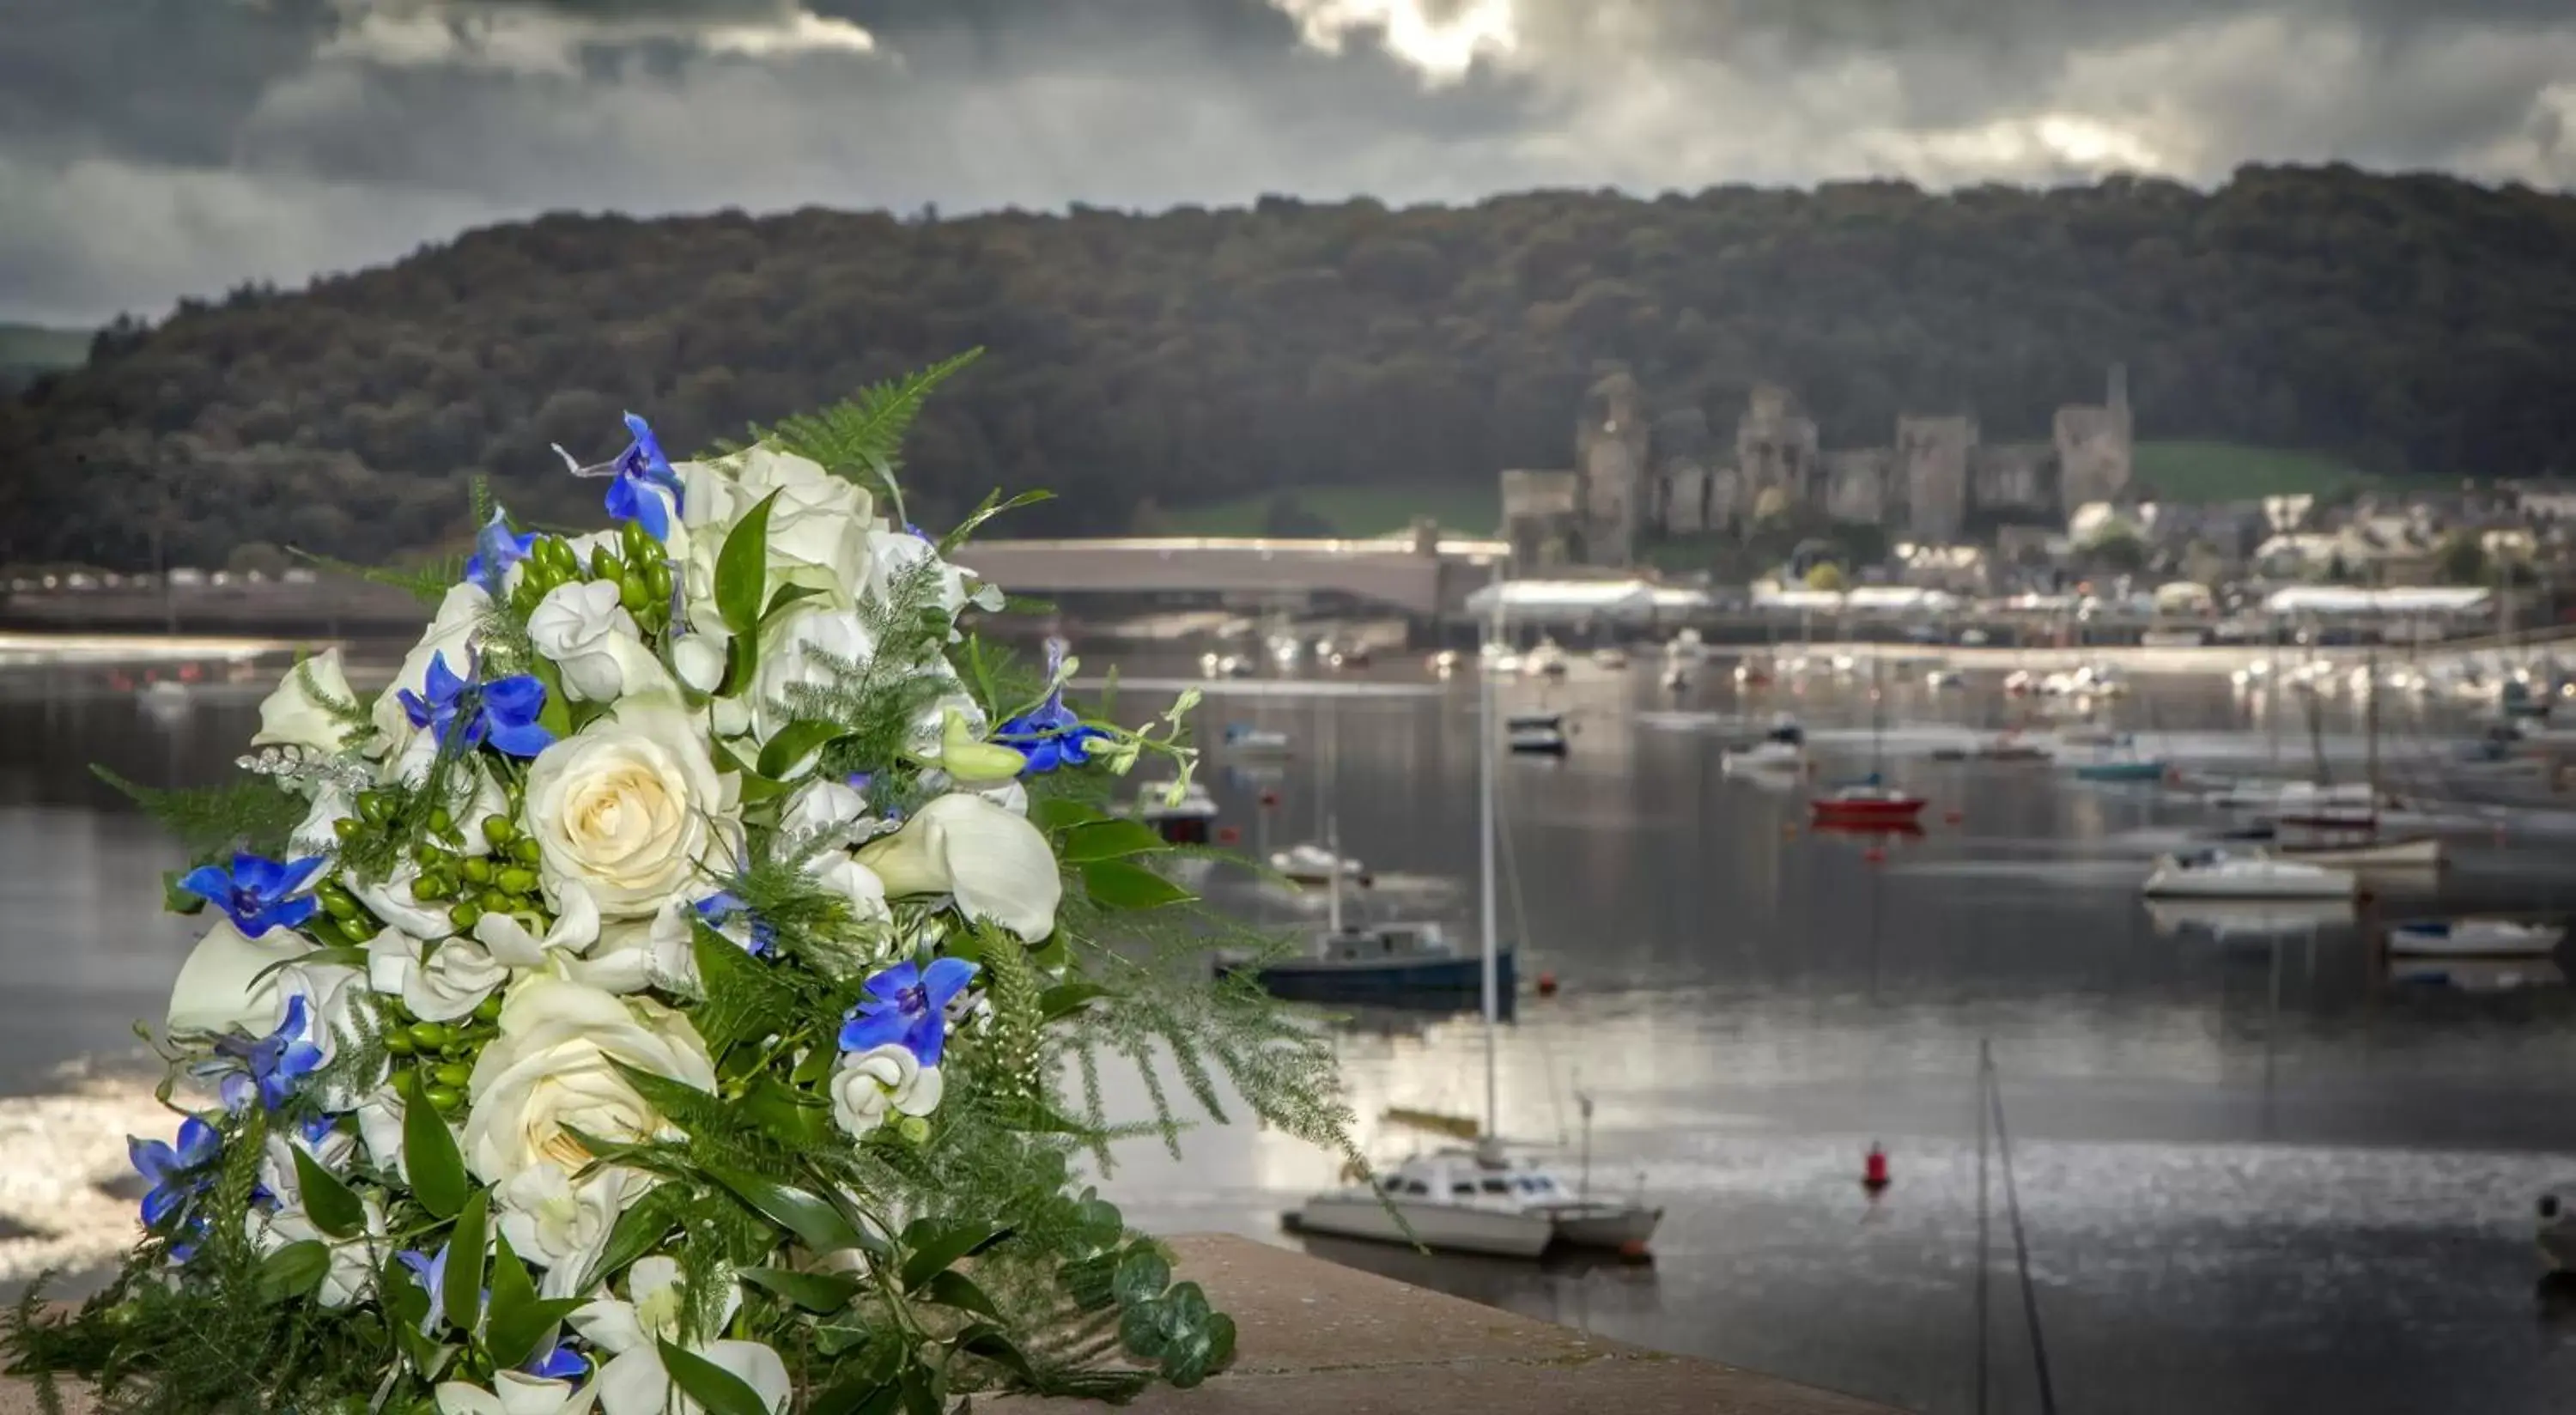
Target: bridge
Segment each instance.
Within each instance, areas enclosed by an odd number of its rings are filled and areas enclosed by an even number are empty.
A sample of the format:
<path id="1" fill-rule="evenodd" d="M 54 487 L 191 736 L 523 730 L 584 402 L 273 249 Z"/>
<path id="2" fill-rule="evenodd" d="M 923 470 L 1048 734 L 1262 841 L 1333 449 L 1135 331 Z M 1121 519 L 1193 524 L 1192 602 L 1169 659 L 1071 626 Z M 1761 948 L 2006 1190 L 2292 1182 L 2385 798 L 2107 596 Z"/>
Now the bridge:
<path id="1" fill-rule="evenodd" d="M 1508 561 L 1510 546 L 1502 541 L 1435 538 L 1429 535 L 1368 540 L 1161 537 L 1105 539 L 979 540 L 959 548 L 956 560 L 1009 593 L 1042 596 L 1097 594 L 1312 600 L 1334 596 L 1428 620 L 1460 611 L 1468 594 L 1490 582 Z"/>

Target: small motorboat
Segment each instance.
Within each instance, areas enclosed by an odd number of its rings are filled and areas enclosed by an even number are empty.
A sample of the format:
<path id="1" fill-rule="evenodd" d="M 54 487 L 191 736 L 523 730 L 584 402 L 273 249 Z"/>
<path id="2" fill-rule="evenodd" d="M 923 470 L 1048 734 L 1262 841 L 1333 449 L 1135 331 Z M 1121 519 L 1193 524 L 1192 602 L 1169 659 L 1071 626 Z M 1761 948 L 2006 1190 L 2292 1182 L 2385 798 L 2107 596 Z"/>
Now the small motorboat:
<path id="1" fill-rule="evenodd" d="M 1721 772 L 1729 775 L 1804 772 L 1808 762 L 1803 727 L 1788 713 L 1777 714 L 1768 732 L 1758 741 L 1725 749 L 1720 755 Z"/>
<path id="2" fill-rule="evenodd" d="M 2165 778 L 2169 770 L 2168 764 L 2161 759 L 2149 758 L 2120 758 L 2077 763 L 2073 771 L 2079 779 L 2100 782 L 2137 782 L 2158 781 Z"/>
<path id="3" fill-rule="evenodd" d="M 1939 668 L 1926 671 L 1925 679 L 1926 688 L 1936 691 L 1957 689 L 1964 686 L 1964 675 L 1955 669 Z"/>
<path id="4" fill-rule="evenodd" d="M 1457 672 L 1463 663 L 1463 656 L 1456 650 L 1442 650 L 1431 655 L 1426 662 L 1426 667 L 1435 677 L 1447 678 Z"/>
<path id="5" fill-rule="evenodd" d="M 1856 826 L 1894 826 L 1912 822 L 1924 808 L 1926 800 L 1885 785 L 1876 772 L 1860 781 L 1840 786 L 1828 794 L 1810 798 L 1812 818 L 1819 825 Z"/>
<path id="6" fill-rule="evenodd" d="M 2387 977 L 2392 984 L 2443 989 L 2466 993 L 2491 993 L 2566 986 L 2566 974 L 2554 963 L 2545 959 L 2393 956 L 2388 960 Z"/>
<path id="7" fill-rule="evenodd" d="M 1626 1253 L 1642 1252 L 1659 1223 L 1663 1211 L 1637 1203 L 1590 1199 L 1542 1164 L 1506 1157 L 1500 1146 L 1488 1140 L 1469 1148 L 1444 1148 L 1406 1160 L 1375 1183 L 1316 1194 L 1284 1219 L 1291 1231 L 1400 1243 L 1419 1242 L 1427 1248 L 1531 1259 L 1553 1246 L 1608 1249 Z"/>
<path id="8" fill-rule="evenodd" d="M 2007 675 L 2003 681 L 2003 689 L 2009 696 L 2027 696 L 2036 690 L 2038 681 L 2029 670 L 2015 670 Z"/>
<path id="9" fill-rule="evenodd" d="M 1505 745 L 1510 752 L 1526 755 L 1565 755 L 1571 742 L 1563 714 L 1550 712 L 1513 713 L 1507 718 Z"/>
<path id="10" fill-rule="evenodd" d="M 1663 650 L 1668 660 L 1697 664 L 1706 656 L 1706 646 L 1698 629 L 1686 627 L 1678 630 L 1673 639 L 1667 642 Z"/>
<path id="11" fill-rule="evenodd" d="M 2387 946 L 2392 954 L 2404 956 L 2497 957 L 2535 957 L 2553 954 L 2566 933 L 2564 924 L 2497 918 L 2468 917 L 2451 920 L 2422 920 L 2393 923 L 2388 927 Z"/>
<path id="12" fill-rule="evenodd" d="M 2214 847 L 2166 857 L 2160 861 L 2141 887 L 2147 898 L 2178 897 L 2252 899 L 2286 899 L 2353 898 L 2359 891 L 2358 879 L 2349 872 L 2259 855 L 2238 854 Z"/>
<path id="13" fill-rule="evenodd" d="M 1372 883 L 1372 877 L 1359 860 L 1312 842 L 1306 842 L 1273 852 L 1269 861 L 1272 870 L 1291 882 L 1306 885 L 1330 884 L 1336 877 L 1363 885 Z"/>
<path id="14" fill-rule="evenodd" d="M 1593 665 L 1606 671 L 1625 671 L 1630 665 L 1630 659 L 1625 649 L 1615 645 L 1605 645 L 1592 651 L 1590 657 Z"/>
<path id="15" fill-rule="evenodd" d="M 2016 730 L 2007 730 L 1980 744 L 1972 754 L 1979 760 L 2008 762 L 2019 761 L 2046 761 L 2052 759 L 2052 754 L 2044 747 L 2025 738 Z"/>
<path id="16" fill-rule="evenodd" d="M 1169 783 L 1149 784 L 1141 792 L 1135 810 L 1135 817 L 1153 829 L 1166 841 L 1174 844 L 1203 845 L 1210 843 L 1211 827 L 1220 810 L 1213 796 L 1199 782 L 1193 781 L 1186 785 L 1178 802 L 1171 800 Z"/>
<path id="17" fill-rule="evenodd" d="M 2081 724 L 2060 729 L 2054 734 L 2061 746 L 2072 748 L 2106 750 L 2130 746 L 2134 740 L 2131 734 L 2120 732 L 2090 724 Z"/>
<path id="18" fill-rule="evenodd" d="M 1222 736 L 1223 744 L 1233 751 L 1247 755 L 1284 754 L 1290 750 L 1290 739 L 1286 732 L 1238 723 L 1225 726 Z"/>
<path id="19" fill-rule="evenodd" d="M 1520 669 L 1526 676 L 1561 678 L 1569 671 L 1569 664 L 1565 651 L 1551 639 L 1543 640 L 1521 659 Z"/>

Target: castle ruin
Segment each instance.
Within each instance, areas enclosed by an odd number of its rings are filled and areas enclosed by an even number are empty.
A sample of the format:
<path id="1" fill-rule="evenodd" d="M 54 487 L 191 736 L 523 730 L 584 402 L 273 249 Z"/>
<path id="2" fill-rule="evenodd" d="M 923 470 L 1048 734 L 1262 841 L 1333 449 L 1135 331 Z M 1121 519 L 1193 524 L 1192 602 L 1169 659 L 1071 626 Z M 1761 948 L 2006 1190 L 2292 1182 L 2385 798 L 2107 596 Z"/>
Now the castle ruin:
<path id="1" fill-rule="evenodd" d="M 1765 516 L 1804 510 L 1831 520 L 1874 523 L 1918 544 L 1955 544 L 1976 515 L 2061 519 L 2081 504 L 2120 501 L 2132 480 L 2134 428 L 2123 369 L 2113 368 L 2104 404 L 2060 407 L 2048 442 L 1985 443 L 1974 416 L 1901 416 L 1890 445 L 1825 450 L 1816 424 L 1790 390 L 1770 383 L 1754 386 L 1736 423 L 1731 448 L 1721 444 L 1697 408 L 1654 415 L 1639 381 L 1622 369 L 1599 380 L 1585 397 L 1573 471 L 1511 471 L 1501 474 L 1506 534 L 1527 564 L 1632 564 L 1641 538 L 1746 530 Z"/>

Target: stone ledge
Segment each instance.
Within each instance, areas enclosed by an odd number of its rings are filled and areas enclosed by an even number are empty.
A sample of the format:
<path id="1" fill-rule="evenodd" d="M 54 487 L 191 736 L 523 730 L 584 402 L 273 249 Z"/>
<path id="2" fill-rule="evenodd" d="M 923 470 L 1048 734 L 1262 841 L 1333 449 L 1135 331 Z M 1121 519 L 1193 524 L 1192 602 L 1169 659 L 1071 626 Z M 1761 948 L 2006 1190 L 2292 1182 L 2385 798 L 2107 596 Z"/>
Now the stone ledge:
<path id="1" fill-rule="evenodd" d="M 1156 1388 L 1123 1409 L 1137 1415 L 1556 1415 L 1560 1412 L 1615 1411 L 1620 1415 L 1895 1415 L 1887 1407 L 1750 1371 L 1625 1345 L 1234 1236 L 1202 1235 L 1173 1239 L 1180 1274 L 1198 1281 L 1239 1326 L 1234 1365 L 1193 1392 Z M 1112 1408 L 1101 1403 L 1021 1398 L 977 1401 L 975 1409 L 997 1415 L 1092 1415 Z M 0 1383 L 0 1415 L 37 1415 L 34 1390 L 20 1382 Z M 91 1415 L 89 1400 L 67 1399 L 65 1415 Z"/>

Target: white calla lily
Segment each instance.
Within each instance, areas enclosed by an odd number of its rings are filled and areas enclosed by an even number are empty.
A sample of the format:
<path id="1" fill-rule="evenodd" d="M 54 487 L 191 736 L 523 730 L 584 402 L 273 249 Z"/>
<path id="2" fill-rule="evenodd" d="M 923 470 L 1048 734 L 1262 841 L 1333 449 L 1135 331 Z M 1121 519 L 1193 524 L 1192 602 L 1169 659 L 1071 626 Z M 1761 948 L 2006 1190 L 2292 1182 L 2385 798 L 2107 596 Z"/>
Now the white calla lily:
<path id="1" fill-rule="evenodd" d="M 503 913 L 485 913 L 477 920 L 473 935 L 495 960 L 512 969 L 540 967 L 553 952 L 575 957 L 591 947 L 599 937 L 601 924 L 598 908 L 586 887 L 573 880 L 558 881 L 554 892 L 558 915 L 540 940 L 515 916 Z"/>
<path id="2" fill-rule="evenodd" d="M 930 800 L 895 833 L 860 848 L 855 858 L 877 875 L 889 897 L 949 894 L 966 918 L 990 921 L 1033 943 L 1051 934 L 1062 889 L 1057 864 L 1044 836 L 1022 816 L 978 795 L 952 792 Z"/>
<path id="3" fill-rule="evenodd" d="M 769 1346 L 751 1341 L 719 1340 L 690 1345 L 681 1340 L 686 1298 L 677 1261 L 658 1255 L 640 1258 L 628 1269 L 628 1300 L 605 1298 L 591 1302 L 571 1315 L 571 1325 L 595 1346 L 612 1355 L 598 1376 L 600 1406 L 606 1415 L 701 1415 L 701 1408 L 675 1387 L 662 1363 L 659 1344 L 666 1340 L 728 1371 L 749 1386 L 767 1411 L 783 1411 L 793 1391 L 781 1356 Z M 740 1306 L 739 1288 L 729 1282 L 710 1329 L 723 1330 Z"/>
<path id="4" fill-rule="evenodd" d="M 439 1415 L 585 1415 L 597 1403 L 597 1383 L 581 1383 L 537 1377 L 516 1371 L 497 1372 L 491 1391 L 465 1382 L 442 1382 L 434 1388 Z"/>
<path id="5" fill-rule="evenodd" d="M 244 936 L 227 917 L 220 919 L 194 947 L 174 981 L 166 1020 L 170 1030 L 224 1031 L 237 1028 L 261 1034 L 274 1027 L 283 1007 L 285 981 L 278 966 L 314 951 L 311 941 L 287 929 L 273 929 L 257 940 Z"/>

